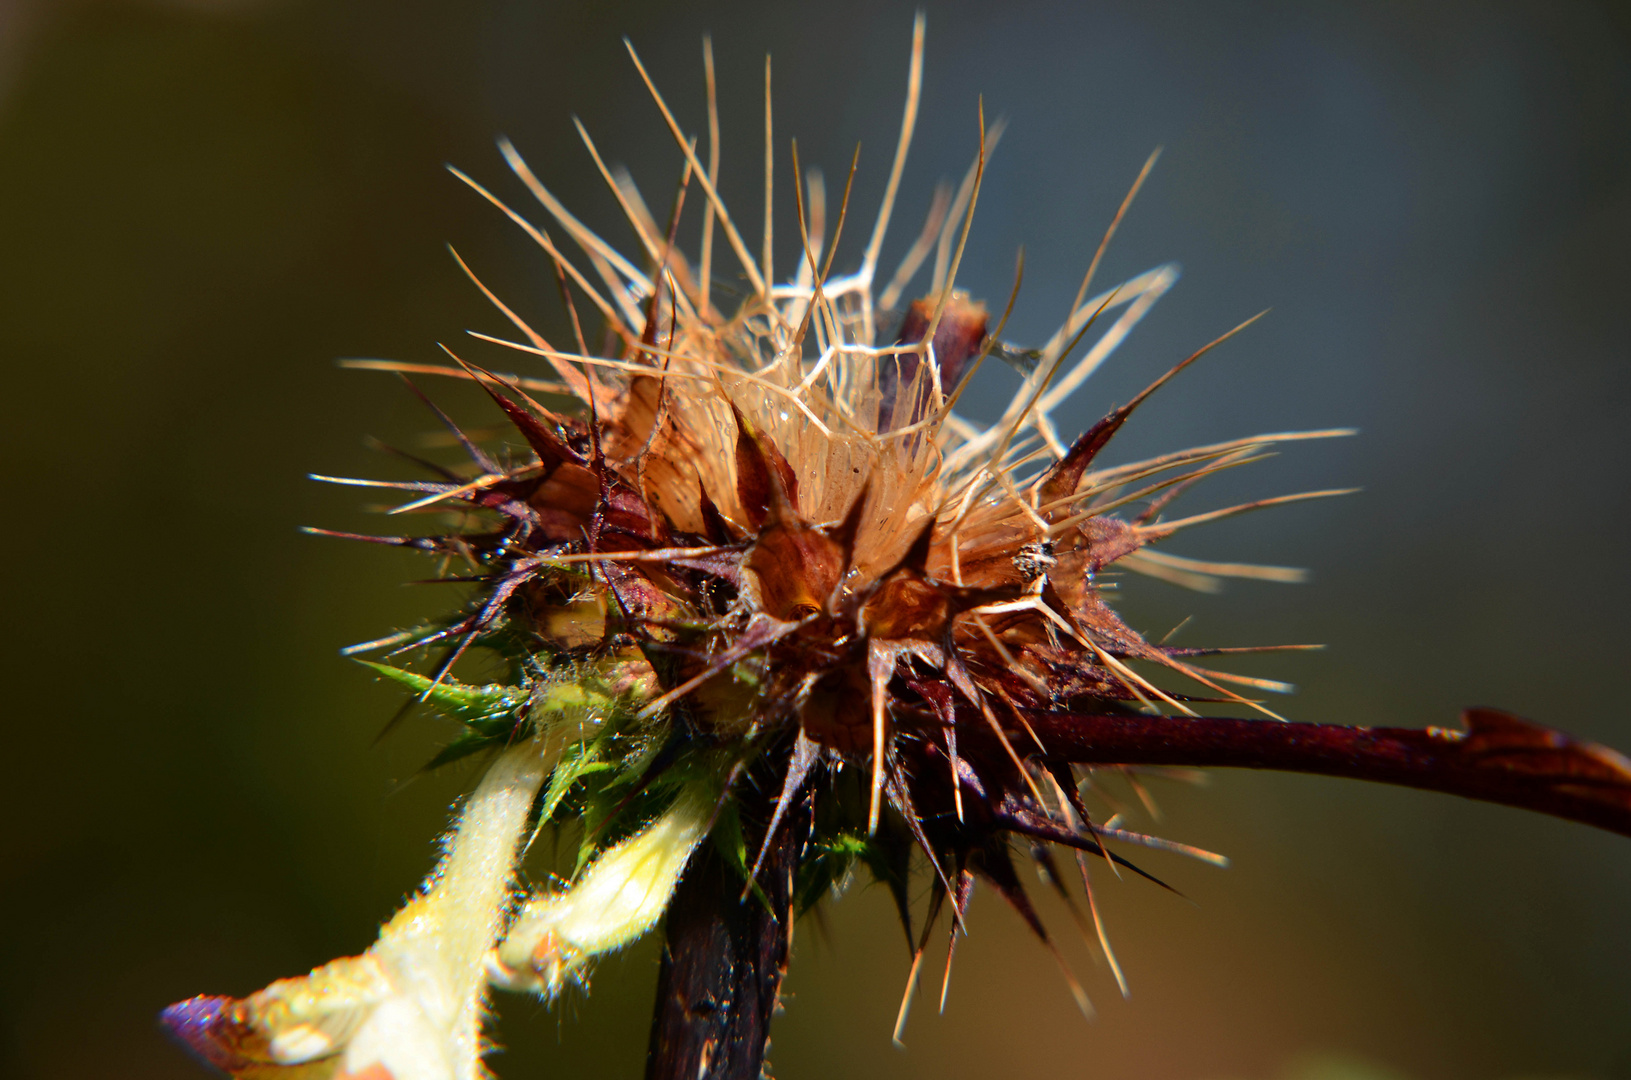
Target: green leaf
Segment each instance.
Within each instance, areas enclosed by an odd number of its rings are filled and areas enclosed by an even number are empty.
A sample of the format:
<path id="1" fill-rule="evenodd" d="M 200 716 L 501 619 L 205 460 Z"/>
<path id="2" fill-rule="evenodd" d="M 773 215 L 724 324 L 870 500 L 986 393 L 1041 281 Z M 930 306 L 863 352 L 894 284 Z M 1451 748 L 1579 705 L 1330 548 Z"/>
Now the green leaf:
<path id="1" fill-rule="evenodd" d="M 848 832 L 839 832 L 813 840 L 811 845 L 815 853 L 804 860 L 799 869 L 796 891 L 797 908 L 801 913 L 807 911 L 823 898 L 836 883 L 842 881 L 857 860 L 862 861 L 878 875 L 878 867 L 886 864 L 881 851 L 865 836 Z M 886 873 L 880 880 L 890 880 Z"/>
<path id="2" fill-rule="evenodd" d="M 429 677 L 381 663 L 359 660 L 358 662 L 418 695 L 423 695 L 426 703 L 451 718 L 467 724 L 489 727 L 500 721 L 513 722 L 525 700 L 525 693 L 518 687 L 501 684 L 467 685 L 445 677 L 433 687 Z"/>
<path id="3" fill-rule="evenodd" d="M 581 779 L 596 772 L 609 771 L 613 766 L 596 760 L 598 751 L 595 743 L 578 743 L 567 746 L 551 777 L 540 810 L 540 823 L 551 821 L 556 811 L 574 785 Z"/>
<path id="4" fill-rule="evenodd" d="M 425 771 L 433 770 L 462 759 L 500 742 L 499 737 L 487 736 L 471 731 L 467 731 L 462 733 L 433 757 L 424 767 Z"/>
<path id="5" fill-rule="evenodd" d="M 738 809 L 734 799 L 727 799 L 719 812 L 711 837 L 716 849 L 729 865 L 733 868 L 768 911 L 774 912 L 768 897 L 756 880 L 750 880 L 745 839 L 742 831 Z"/>

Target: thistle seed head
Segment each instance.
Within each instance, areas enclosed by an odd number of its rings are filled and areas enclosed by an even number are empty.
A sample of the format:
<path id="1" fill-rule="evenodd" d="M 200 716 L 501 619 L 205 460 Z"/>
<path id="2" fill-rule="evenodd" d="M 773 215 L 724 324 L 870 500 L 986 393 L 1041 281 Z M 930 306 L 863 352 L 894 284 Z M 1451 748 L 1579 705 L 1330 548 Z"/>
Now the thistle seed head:
<path id="1" fill-rule="evenodd" d="M 364 646 L 428 657 L 424 672 L 372 665 L 462 725 L 438 764 L 488 748 L 526 747 L 540 773 L 539 825 L 581 821 L 583 839 L 575 872 L 527 903 L 501 942 L 496 928 L 436 993 L 476 977 L 549 995 L 587 976 L 590 959 L 650 928 L 704 835 L 734 857 L 744 894 L 757 891 L 764 852 L 792 831 L 794 906 L 815 904 L 861 860 L 892 887 L 918 959 L 904 882 L 918 852 L 932 882 L 931 919 L 948 902 L 958 923 L 977 875 L 992 883 L 1048 941 L 1018 882 L 1011 839 L 1062 889 L 1049 844 L 1094 857 L 1128 865 L 1107 840 L 1212 856 L 1098 821 L 1081 794 L 1085 776 L 1047 757 L 1031 719 L 1046 714 L 1194 713 L 1197 700 L 1263 707 L 1228 688 L 1283 689 L 1280 684 L 1199 668 L 1188 651 L 1146 641 L 1107 603 L 1099 575 L 1113 567 L 1209 588 L 1223 575 L 1294 581 L 1293 570 L 1191 561 L 1157 547 L 1185 526 L 1320 491 L 1173 519 L 1170 502 L 1208 474 L 1252 461 L 1275 444 L 1346 431 L 1265 434 L 1109 467 L 1099 454 L 1149 393 L 1232 331 L 1070 440 L 1051 417 L 1177 279 L 1163 266 L 1091 296 L 1099 248 L 1057 333 L 1029 353 L 1002 342 L 1002 316 L 955 286 L 988 155 L 1001 129 L 980 123 L 976 159 L 956 197 L 943 190 L 898 273 L 880 283 L 878 264 L 916 120 L 923 54 L 919 20 L 899 148 L 858 268 L 832 272 L 850 214 L 848 182 L 829 237 L 824 190 L 793 167 L 803 257 L 782 282 L 773 274 L 768 209 L 763 257 L 755 257 L 717 190 L 717 136 L 702 157 L 647 78 L 681 153 L 682 176 L 666 222 L 658 223 L 628 177 L 605 172 L 641 243 L 629 259 L 573 218 L 507 142 L 502 153 L 553 221 L 540 227 L 458 172 L 533 238 L 559 281 L 574 335 L 570 343 L 550 342 L 478 282 L 519 336 L 490 339 L 543 370 L 542 377 L 501 376 L 452 354 L 455 366 L 367 365 L 469 378 L 487 390 L 524 445 L 519 455 L 496 456 L 453 428 L 471 456 L 468 470 L 409 482 L 349 481 L 410 491 L 399 511 L 449 510 L 458 527 L 441 534 L 369 538 L 465 563 L 477 585 L 468 606 L 447 619 Z M 195 1046 L 252 1048 L 255 1063 L 321 1058 L 291 1034 L 286 991 L 256 997 L 172 1018 Z M 324 1054 L 339 1054 L 385 1002 L 419 994 L 389 948 L 397 916 L 373 952 L 343 963 L 376 979 L 318 1025 Z M 999 420 L 983 428 L 956 413 L 959 397 L 993 354 L 1028 372 Z M 457 997 L 462 1044 L 451 1076 L 477 1075 L 477 996 Z M 733 311 L 711 284 L 721 234 L 749 288 Z M 499 657 L 507 677 L 486 686 L 456 681 L 454 665 L 474 649 Z M 928 288 L 899 315 L 891 311 L 932 250 L 937 254 Z M 686 210 L 704 221 L 697 262 L 675 241 Z M 495 880 L 510 880 L 518 836 L 499 837 Z M 423 1075 L 377 1054 L 370 1063 L 397 1080 Z M 333 981 L 322 968 L 297 987 L 303 1001 Z M 450 850 L 477 840 L 466 818 Z"/>

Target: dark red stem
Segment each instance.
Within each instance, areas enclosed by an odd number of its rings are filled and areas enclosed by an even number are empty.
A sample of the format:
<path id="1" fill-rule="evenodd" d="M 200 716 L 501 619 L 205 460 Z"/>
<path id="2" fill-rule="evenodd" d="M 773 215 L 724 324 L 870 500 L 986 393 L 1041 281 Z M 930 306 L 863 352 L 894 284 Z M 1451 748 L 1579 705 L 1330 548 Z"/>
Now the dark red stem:
<path id="1" fill-rule="evenodd" d="M 792 893 L 797 864 L 810 828 L 807 812 L 798 812 L 773 838 L 757 878 L 762 894 L 745 896 L 742 873 L 728 867 L 711 844 L 698 852 L 685 872 L 665 917 L 665 940 L 646 1066 L 646 1080 L 761 1080 L 771 1024 L 786 967 L 792 936 Z"/>
<path id="2" fill-rule="evenodd" d="M 1463 715 L 1464 729 L 1373 728 L 1233 719 L 1134 715 L 1103 715 L 1034 711 L 1024 714 L 1050 758 L 1071 763 L 1249 768 L 1326 775 L 1394 784 L 1528 809 L 1631 836 L 1631 760 L 1612 750 L 1493 709 L 1468 709 Z M 960 723 L 964 738 L 979 737 L 980 726 Z"/>

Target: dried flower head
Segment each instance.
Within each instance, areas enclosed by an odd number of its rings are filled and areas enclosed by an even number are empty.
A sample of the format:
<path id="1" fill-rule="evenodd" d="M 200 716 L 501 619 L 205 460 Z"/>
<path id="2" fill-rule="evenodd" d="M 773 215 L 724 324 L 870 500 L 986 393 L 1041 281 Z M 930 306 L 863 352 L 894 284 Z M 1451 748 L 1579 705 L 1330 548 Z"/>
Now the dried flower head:
<path id="1" fill-rule="evenodd" d="M 499 376 L 453 355 L 456 366 L 365 365 L 464 377 L 482 385 L 527 445 L 524 457 L 496 457 L 454 428 L 473 469 L 415 482 L 344 481 L 412 492 L 398 512 L 458 507 L 459 527 L 443 535 L 364 537 L 468 565 L 476 595 L 457 615 L 353 650 L 440 651 L 425 672 L 371 665 L 463 726 L 434 765 L 486 750 L 499 756 L 462 815 L 441 868 L 368 951 L 241 1000 L 201 998 L 171 1008 L 171 1026 L 213 1062 L 236 1073 L 408 1079 L 479 1076 L 484 984 L 555 995 L 670 911 L 652 1073 L 756 1075 L 794 919 L 863 862 L 896 896 L 912 959 L 909 997 L 936 916 L 949 906 L 953 945 L 976 878 L 992 884 L 1052 949 L 1013 864 L 1018 849 L 1064 894 L 1056 846 L 1076 861 L 1093 930 L 1126 992 L 1097 914 L 1087 868 L 1093 858 L 1128 867 L 1128 844 L 1222 863 L 1221 857 L 1126 829 L 1083 797 L 1101 770 L 1159 763 L 1286 764 L 1285 725 L 1246 692 L 1286 687 L 1197 665 L 1205 651 L 1152 644 L 1116 615 L 1097 576 L 1112 566 L 1207 589 L 1223 576 L 1296 581 L 1287 568 L 1200 562 L 1157 549 L 1179 530 L 1235 513 L 1339 492 L 1320 490 L 1171 518 L 1170 505 L 1206 475 L 1253 461 L 1278 443 L 1348 434 L 1338 430 L 1257 435 L 1106 468 L 1098 455 L 1147 396 L 1241 324 L 1067 443 L 1051 418 L 1177 279 L 1163 266 L 1090 297 L 1101 245 L 1058 332 L 1030 354 L 1002 343 L 1003 319 L 955 287 L 988 153 L 1000 132 L 981 123 L 978 155 L 956 195 L 944 187 L 900 268 L 880 288 L 878 264 L 916 119 L 924 34 L 918 20 L 900 144 L 857 270 L 831 273 L 850 213 L 848 181 L 828 236 L 825 191 L 793 163 L 802 257 L 784 284 L 773 276 L 768 78 L 765 233 L 757 257 L 717 192 L 718 130 L 710 55 L 707 162 L 634 60 L 683 154 L 683 175 L 665 223 L 583 137 L 640 239 L 639 259 L 628 259 L 570 215 L 506 141 L 502 153 L 589 267 L 571 261 L 552 235 L 458 172 L 538 242 L 558 276 L 575 339 L 567 348 L 546 340 L 482 286 L 522 339 L 487 338 L 548 366 L 552 379 Z M 1393 780 L 1422 783 L 1397 747 L 1485 776 L 1490 748 L 1529 769 L 1552 811 L 1601 822 L 1627 809 L 1625 760 L 1493 713 L 1477 713 L 1470 732 L 1406 733 L 1332 753 L 1397 758 Z M 541 826 L 579 822 L 582 840 L 575 873 L 517 903 L 511 885 L 530 813 Z M 981 428 L 953 411 L 976 370 L 994 354 L 1029 371 L 998 422 Z M 722 233 L 748 285 L 745 301 L 729 312 L 712 286 L 717 233 Z M 474 648 L 500 657 L 508 678 L 485 686 L 455 680 L 454 665 Z M 675 244 L 683 211 L 702 202 L 703 244 L 695 264 Z M 916 864 L 932 886 L 922 933 L 915 932 L 905 882 Z M 1256 708 L 1274 722 L 1201 720 L 1200 701 Z M 932 253 L 929 288 L 900 315 L 892 309 Z M 590 348 L 585 317 L 599 318 L 606 346 Z M 715 1012 L 673 1008 L 702 994 Z M 1330 732 L 1299 724 L 1308 746 Z"/>

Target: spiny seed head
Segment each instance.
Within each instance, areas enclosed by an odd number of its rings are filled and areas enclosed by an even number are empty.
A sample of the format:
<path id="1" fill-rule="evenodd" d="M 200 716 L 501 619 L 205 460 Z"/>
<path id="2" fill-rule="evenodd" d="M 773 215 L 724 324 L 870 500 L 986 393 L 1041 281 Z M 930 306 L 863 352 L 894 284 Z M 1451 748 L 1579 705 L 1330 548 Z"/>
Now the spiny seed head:
<path id="1" fill-rule="evenodd" d="M 1254 437 L 1112 468 L 1098 467 L 1098 455 L 1154 386 L 1065 444 L 1050 417 L 1177 278 L 1164 266 L 1089 299 L 1091 268 L 1062 327 L 1030 354 L 1005 345 L 986 305 L 953 286 L 990 143 L 982 121 L 980 153 L 957 200 L 937 199 L 919 241 L 882 295 L 876 293 L 876 261 L 907 139 L 860 268 L 842 277 L 830 272 L 848 210 L 848 186 L 830 239 L 819 186 L 797 190 L 804 254 L 790 280 L 778 286 L 748 251 L 688 139 L 680 138 L 683 173 L 668 223 L 658 224 L 626 174 L 611 178 L 647 257 L 643 269 L 622 258 L 567 213 L 509 145 L 503 151 L 516 172 L 600 272 L 598 285 L 566 260 L 551 238 L 476 186 L 537 238 L 563 283 L 576 347 L 557 347 L 495 299 L 522 340 L 487 339 L 549 365 L 554 381 L 502 378 L 457 358 L 460 373 L 485 388 L 531 449 L 524 461 L 503 465 L 474 448 L 475 477 L 417 485 L 413 509 L 443 503 L 481 510 L 484 525 L 411 544 L 478 562 L 484 583 L 465 613 L 398 646 L 445 646 L 423 693 L 456 693 L 449 668 L 470 647 L 489 647 L 512 661 L 518 699 L 592 671 L 633 688 L 627 720 L 602 720 L 602 756 L 646 761 L 634 788 L 708 762 L 724 808 L 742 817 L 761 859 L 779 827 L 861 840 L 895 830 L 927 856 L 941 894 L 956 895 L 958 876 L 977 869 L 1021 905 L 1003 837 L 1012 832 L 1106 854 L 1072 774 L 1036 764 L 1042 745 L 1027 718 L 1042 712 L 1173 711 L 1193 715 L 1189 700 L 1246 701 L 1185 658 L 1192 652 L 1151 645 L 1106 603 L 1095 576 L 1112 565 L 1207 586 L 1218 572 L 1291 579 L 1292 571 L 1199 563 L 1150 550 L 1190 520 L 1161 517 L 1170 500 L 1207 473 L 1248 461 L 1272 443 L 1340 431 Z M 720 310 L 707 263 L 693 264 L 674 239 L 699 185 L 709 232 L 718 221 L 754 290 L 735 311 Z M 953 412 L 960 393 L 990 354 L 1024 359 L 1029 372 L 999 421 L 983 430 Z M 927 293 L 898 313 L 886 310 L 933 245 L 941 249 Z M 464 736 L 458 749 L 505 741 L 536 722 L 521 708 L 511 724 Z M 1164 690 L 1134 667 L 1151 664 L 1189 679 L 1190 693 Z M 580 312 L 597 308 L 610 349 L 589 351 Z M 808 787 L 815 801 L 798 827 L 789 815 Z M 916 111 L 916 64 L 906 131 Z M 759 861 L 746 851 L 748 885 Z"/>
<path id="2" fill-rule="evenodd" d="M 1206 587 L 1221 574 L 1291 580 L 1290 570 L 1197 562 L 1152 549 L 1185 525 L 1282 499 L 1177 519 L 1163 517 L 1170 500 L 1208 473 L 1248 461 L 1275 443 L 1345 432 L 1262 435 L 1107 468 L 1098 455 L 1155 385 L 1066 443 L 1050 417 L 1177 279 L 1165 266 L 1089 297 L 1096 256 L 1058 333 L 1034 352 L 1007 346 L 987 306 L 954 287 L 986 160 L 999 129 L 981 126 L 978 156 L 956 198 L 943 188 L 899 272 L 880 289 L 877 265 L 917 112 L 922 36 L 919 22 L 901 140 L 884 200 L 856 270 L 831 272 L 848 213 L 848 184 L 829 238 L 822 188 L 795 184 L 804 255 L 784 285 L 749 250 L 700 157 L 657 97 L 682 152 L 683 174 L 668 222 L 659 225 L 628 178 L 607 173 L 641 243 L 629 260 L 569 215 L 507 142 L 502 151 L 555 223 L 547 232 L 462 176 L 535 238 L 561 283 L 574 341 L 553 344 L 488 293 L 522 338 L 495 341 L 546 367 L 551 378 L 500 377 L 467 362 L 431 370 L 481 384 L 525 444 L 520 456 L 495 457 L 454 429 L 473 466 L 420 482 L 364 482 L 414 493 L 400 509 L 457 508 L 458 527 L 442 535 L 367 537 L 475 565 L 471 602 L 449 619 L 369 645 L 428 656 L 427 672 L 371 664 L 462 725 L 436 765 L 490 747 L 501 751 L 423 894 L 390 923 L 373 950 L 239 1002 L 204 997 L 172 1008 L 171 1025 L 212 1060 L 235 1070 L 333 1059 L 338 1076 L 439 1077 L 377 1047 L 443 1040 L 456 1076 L 477 1076 L 484 983 L 553 994 L 586 976 L 590 959 L 650 929 L 705 835 L 735 855 L 744 893 L 760 889 L 759 865 L 774 844 L 791 844 L 790 905 L 817 902 L 858 858 L 892 886 L 915 954 L 905 882 L 916 850 L 931 869 L 931 918 L 948 899 L 958 921 L 977 874 L 994 884 L 1046 941 L 1012 864 L 1009 839 L 1022 836 L 1042 871 L 1062 887 L 1047 844 L 1125 864 L 1106 839 L 1208 855 L 1094 821 L 1071 765 L 1050 759 L 1032 721 L 1054 714 L 1187 712 L 1193 700 L 1246 701 L 1222 684 L 1281 685 L 1195 668 L 1187 651 L 1149 643 L 1106 603 L 1097 576 L 1112 566 Z M 573 874 L 529 899 L 500 942 L 517 842 L 530 812 L 543 824 L 581 820 L 584 840 Z M 977 369 L 993 354 L 1026 368 L 1026 378 L 997 423 L 981 428 L 953 411 Z M 715 235 L 721 231 L 751 289 L 733 312 L 711 286 Z M 455 680 L 453 665 L 474 648 L 499 657 L 507 677 L 484 687 Z M 705 241 L 696 263 L 675 242 L 683 212 L 702 202 Z M 931 250 L 938 252 L 923 298 L 891 311 Z M 1189 692 L 1163 689 L 1135 665 L 1185 677 Z M 587 272 L 557 246 L 564 237 L 582 250 Z"/>

